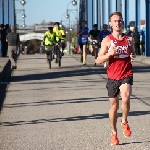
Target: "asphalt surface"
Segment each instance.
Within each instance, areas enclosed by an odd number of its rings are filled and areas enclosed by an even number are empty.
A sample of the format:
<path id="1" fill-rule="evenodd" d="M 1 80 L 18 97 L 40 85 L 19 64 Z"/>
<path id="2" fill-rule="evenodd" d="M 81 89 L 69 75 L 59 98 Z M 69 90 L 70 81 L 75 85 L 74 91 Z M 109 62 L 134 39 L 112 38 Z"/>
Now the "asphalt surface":
<path id="1" fill-rule="evenodd" d="M 62 67 L 59 68 L 53 61 L 52 64 L 52 69 L 49 69 L 44 55 L 20 55 L 17 62 L 17 69 L 12 72 L 9 70 L 8 74 L 11 73 L 11 79 L 8 75 L 0 84 L 0 86 L 4 86 L 3 95 L 0 96 L 2 108 L 0 116 L 0 150 L 114 150 L 150 150 L 150 72 L 150 66 L 139 62 L 133 62 L 134 70 L 134 79 L 133 92 L 131 98 L 131 110 L 128 119 L 132 132 L 132 136 L 129 138 L 125 138 L 122 133 L 120 124 L 121 114 L 121 110 L 118 111 L 119 115 L 117 126 L 118 128 L 118 134 L 120 145 L 116 146 L 110 146 L 110 136 L 111 130 L 108 115 L 110 104 L 108 100 L 107 92 L 105 87 L 106 85 L 106 69 L 101 65 L 93 68 L 94 58 L 88 54 L 87 61 L 87 65 L 83 66 L 80 62 L 80 55 L 76 54 L 77 55 L 65 55 L 62 60 Z"/>

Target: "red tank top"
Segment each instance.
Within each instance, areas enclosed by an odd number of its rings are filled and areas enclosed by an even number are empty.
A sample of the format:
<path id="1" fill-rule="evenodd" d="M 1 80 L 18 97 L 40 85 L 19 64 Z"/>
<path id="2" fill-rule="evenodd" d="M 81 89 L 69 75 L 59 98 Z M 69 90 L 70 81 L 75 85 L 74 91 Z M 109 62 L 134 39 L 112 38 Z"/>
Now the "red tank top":
<path id="1" fill-rule="evenodd" d="M 108 35 L 111 41 L 117 46 L 117 50 L 116 54 L 110 57 L 108 61 L 109 61 L 107 70 L 107 74 L 108 78 L 116 80 L 120 80 L 130 76 L 133 76 L 132 67 L 132 65 L 130 59 L 130 52 L 131 54 L 130 49 L 131 43 L 129 39 L 126 35 L 123 34 L 123 38 L 124 39 L 120 40 L 115 39 L 113 35 L 111 34 L 109 35 Z"/>

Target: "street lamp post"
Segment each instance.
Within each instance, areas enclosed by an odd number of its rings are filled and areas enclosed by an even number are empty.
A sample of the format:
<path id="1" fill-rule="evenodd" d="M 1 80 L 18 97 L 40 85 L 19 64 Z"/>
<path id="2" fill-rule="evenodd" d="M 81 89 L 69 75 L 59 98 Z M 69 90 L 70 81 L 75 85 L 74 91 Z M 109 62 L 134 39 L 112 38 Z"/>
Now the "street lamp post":
<path id="1" fill-rule="evenodd" d="M 72 0 L 72 5 L 75 6 L 76 6 L 76 18 L 77 28 L 77 32 L 78 30 L 78 9 L 77 0 Z"/>
<path id="2" fill-rule="evenodd" d="M 25 17 L 26 17 L 25 13 L 25 9 L 16 9 L 15 12 L 16 15 L 21 12 L 23 12 L 21 17 L 22 17 L 23 20 L 22 21 L 24 22 L 23 27 L 27 26 L 25 24 Z"/>
<path id="3" fill-rule="evenodd" d="M 71 43 L 72 39 L 71 37 L 72 35 L 71 36 L 70 23 L 70 13 L 71 11 L 74 15 L 74 16 L 76 15 L 72 12 L 77 10 L 72 9 L 67 9 L 66 18 L 69 19 L 69 31 L 68 35 L 69 39 L 69 43 Z M 69 47 L 69 53 L 70 51 L 70 45 Z"/>
<path id="4" fill-rule="evenodd" d="M 78 32 L 78 11 L 77 0 L 72 0 L 72 1 L 68 3 L 67 7 L 67 11 L 66 18 L 69 19 L 69 29 L 70 27 L 70 12 L 75 11 L 76 11 L 76 18 L 75 16 L 76 20 L 76 32 Z M 68 9 L 68 7 L 71 2 L 73 6 L 76 6 L 76 9 Z M 70 38 L 70 34 L 69 32 L 69 36 Z M 69 40 L 70 40 L 70 39 L 69 38 Z M 77 40 L 76 41 L 77 43 Z"/>
<path id="5" fill-rule="evenodd" d="M 62 25 L 62 17 L 66 15 L 66 13 L 67 12 L 63 13 L 61 17 L 61 21 L 60 21 Z"/>
<path id="6" fill-rule="evenodd" d="M 23 22 L 22 28 L 23 26 L 23 29 L 26 25 L 25 26 L 24 20 L 17 20 L 17 25 L 16 23 L 17 27 L 18 33 L 20 33 L 20 29 L 19 24 L 21 22 Z"/>
<path id="7" fill-rule="evenodd" d="M 22 16 L 21 16 L 23 20 L 22 20 L 19 22 L 23 21 L 23 25 L 21 26 L 26 27 L 25 20 L 26 14 L 25 16 L 25 11 L 24 6 L 27 2 L 24 0 L 14 0 L 16 1 L 20 1 L 20 3 L 23 7 L 23 9 L 16 9 L 15 12 L 15 17 L 16 19 L 16 14 L 21 12 L 22 10 Z M 18 21 L 17 19 L 16 21 Z M 16 23 L 15 22 L 15 24 L 16 24 Z"/>
<path id="8" fill-rule="evenodd" d="M 23 7 L 26 3 L 26 1 L 25 0 L 21 0 L 20 2 L 22 5 Z"/>

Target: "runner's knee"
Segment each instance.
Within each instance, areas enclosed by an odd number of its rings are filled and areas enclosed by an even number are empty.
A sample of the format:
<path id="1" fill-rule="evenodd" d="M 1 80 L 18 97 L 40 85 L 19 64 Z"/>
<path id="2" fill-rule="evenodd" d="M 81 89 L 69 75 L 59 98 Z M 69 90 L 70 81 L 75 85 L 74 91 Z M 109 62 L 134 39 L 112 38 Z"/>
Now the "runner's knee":
<path id="1" fill-rule="evenodd" d="M 117 112 L 117 111 L 119 108 L 119 102 L 118 98 L 110 98 L 111 106 L 111 111 L 116 112 Z"/>

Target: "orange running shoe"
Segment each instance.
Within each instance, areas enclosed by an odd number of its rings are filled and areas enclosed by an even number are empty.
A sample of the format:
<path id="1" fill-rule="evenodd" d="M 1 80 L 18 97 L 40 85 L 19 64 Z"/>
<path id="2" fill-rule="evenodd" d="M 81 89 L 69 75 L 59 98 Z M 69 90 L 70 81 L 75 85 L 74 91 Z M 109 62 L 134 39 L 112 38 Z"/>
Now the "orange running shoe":
<path id="1" fill-rule="evenodd" d="M 121 123 L 122 128 L 124 136 L 126 137 L 130 137 L 131 133 L 130 126 L 129 128 L 128 122 L 123 122 L 125 123 Z"/>
<path id="2" fill-rule="evenodd" d="M 119 145 L 119 141 L 117 135 L 118 134 L 113 134 L 112 132 L 111 139 L 111 146 L 115 145 Z"/>

